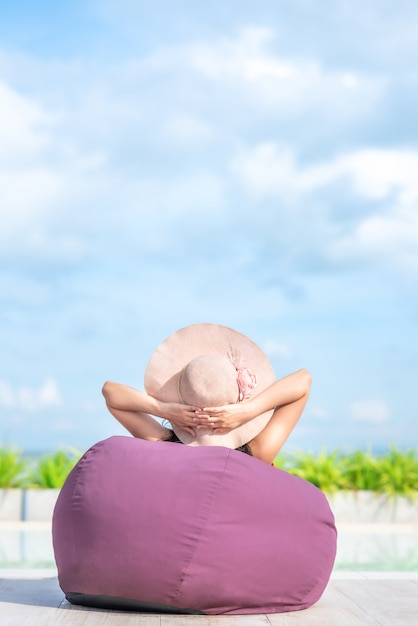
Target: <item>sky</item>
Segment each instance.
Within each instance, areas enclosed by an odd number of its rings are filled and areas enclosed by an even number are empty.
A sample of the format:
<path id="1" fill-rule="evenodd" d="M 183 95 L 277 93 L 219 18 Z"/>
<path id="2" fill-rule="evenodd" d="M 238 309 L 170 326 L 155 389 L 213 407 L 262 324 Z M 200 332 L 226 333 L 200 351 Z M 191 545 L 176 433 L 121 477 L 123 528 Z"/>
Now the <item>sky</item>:
<path id="1" fill-rule="evenodd" d="M 61 2 L 18 0 L 0 5 L 0 445 L 33 452 L 68 447 L 83 450 L 107 436 L 126 433 L 105 408 L 100 388 L 109 379 L 142 389 L 144 369 L 154 349 L 175 330 L 194 323 L 211 322 L 233 327 L 253 339 L 268 355 L 278 378 L 304 366 L 314 378 L 308 406 L 284 450 L 385 449 L 392 444 L 404 449 L 417 446 L 418 310 L 418 71 L 418 4 L 412 0 L 235 0 L 200 3 L 189 0 L 74 0 Z"/>

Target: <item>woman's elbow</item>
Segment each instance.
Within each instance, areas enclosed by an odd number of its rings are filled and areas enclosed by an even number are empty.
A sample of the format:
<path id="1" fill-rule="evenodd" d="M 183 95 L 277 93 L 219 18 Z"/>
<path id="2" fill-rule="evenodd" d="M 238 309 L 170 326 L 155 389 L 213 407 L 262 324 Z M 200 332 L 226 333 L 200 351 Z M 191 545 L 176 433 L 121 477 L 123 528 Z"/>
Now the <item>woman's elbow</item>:
<path id="1" fill-rule="evenodd" d="M 112 392 L 113 384 L 111 381 L 106 381 L 103 386 L 102 389 L 102 393 L 107 403 L 109 400 Z"/>
<path id="2" fill-rule="evenodd" d="M 310 373 L 307 369 L 301 369 L 299 372 L 301 385 L 304 393 L 305 394 L 309 393 L 312 382 L 312 377 Z"/>

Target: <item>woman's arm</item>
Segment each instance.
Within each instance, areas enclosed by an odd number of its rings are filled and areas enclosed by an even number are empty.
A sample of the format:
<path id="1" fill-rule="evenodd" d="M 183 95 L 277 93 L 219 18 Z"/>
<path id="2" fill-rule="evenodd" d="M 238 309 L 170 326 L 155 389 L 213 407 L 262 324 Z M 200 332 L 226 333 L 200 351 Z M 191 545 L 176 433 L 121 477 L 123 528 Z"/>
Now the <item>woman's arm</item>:
<path id="1" fill-rule="evenodd" d="M 265 427 L 249 444 L 251 451 L 254 456 L 267 463 L 271 464 L 274 460 L 296 425 L 301 416 L 309 396 L 311 384 L 311 376 L 306 370 L 302 370 L 292 375 L 296 378 L 292 380 L 281 379 L 293 389 L 293 400 L 289 389 L 288 401 L 282 404 L 277 406 L 271 418 Z"/>
<path id="2" fill-rule="evenodd" d="M 249 421 L 262 413 L 275 409 L 274 413 L 265 428 L 249 443 L 252 454 L 256 457 L 268 463 L 272 462 L 287 439 L 300 417 L 308 398 L 311 384 L 311 378 L 308 370 L 302 369 L 275 382 L 258 395 L 246 401 L 221 407 L 205 407 L 199 420 L 199 425 L 210 425 L 214 428 L 214 432 L 226 432 Z M 210 416 L 204 417 L 203 412 Z"/>
<path id="3" fill-rule="evenodd" d="M 103 385 L 102 392 L 108 408 L 111 413 L 133 436 L 151 441 L 164 440 L 169 437 L 169 430 L 153 419 L 152 415 L 163 418 L 185 429 L 193 435 L 196 435 L 193 426 L 197 408 L 177 403 L 166 403 L 158 400 L 147 394 L 128 386 L 108 381 Z"/>
<path id="4" fill-rule="evenodd" d="M 150 414 L 156 411 L 157 407 L 153 405 L 152 398 L 130 387 L 109 381 L 107 381 L 102 388 L 102 393 L 105 399 L 107 407 L 112 415 L 135 437 L 150 441 L 166 440 L 169 435 L 169 430 L 156 421 Z"/>

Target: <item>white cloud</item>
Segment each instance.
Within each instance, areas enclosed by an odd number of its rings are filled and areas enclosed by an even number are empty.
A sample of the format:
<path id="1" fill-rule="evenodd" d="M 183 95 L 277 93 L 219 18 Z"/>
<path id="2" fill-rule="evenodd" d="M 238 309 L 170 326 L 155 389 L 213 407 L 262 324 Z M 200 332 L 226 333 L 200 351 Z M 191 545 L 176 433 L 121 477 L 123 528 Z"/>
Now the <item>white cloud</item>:
<path id="1" fill-rule="evenodd" d="M 308 111 L 312 103 L 340 111 L 330 97 L 331 90 L 339 100 L 344 92 L 363 88 L 363 78 L 354 72 L 328 73 L 314 61 L 282 57 L 270 50 L 275 34 L 271 28 L 248 27 L 239 31 L 238 35 L 158 48 L 146 56 L 132 57 L 111 65 L 45 62 L 21 58 L 18 64 L 19 84 L 25 84 L 25 73 L 33 73 L 35 77 L 26 78 L 31 87 L 22 92 L 13 87 L 12 59 L 9 63 L 9 85 L 0 83 L 0 116 L 7 141 L 0 146 L 5 164 L 0 173 L 1 254 L 30 258 L 78 260 L 91 251 L 91 243 L 104 234 L 103 215 L 113 224 L 117 222 L 133 231 L 138 227 L 138 217 L 163 224 L 164 219 L 197 212 L 220 215 L 225 206 L 226 179 L 224 141 L 228 152 L 231 141 L 236 145 L 238 128 L 229 129 L 228 116 L 242 117 L 246 128 L 252 129 L 252 111 L 264 112 L 266 106 L 274 105 L 269 112 L 275 119 L 279 113 L 278 102 L 292 114 L 296 106 Z M 260 154 L 261 163 L 245 172 L 249 183 L 265 192 L 277 170 L 270 154 Z M 281 182 L 288 188 L 296 167 L 291 154 L 280 155 Z M 355 103 L 367 101 L 356 94 Z M 204 145 L 213 151 L 208 158 Z"/>
<path id="2" fill-rule="evenodd" d="M 29 234 L 35 237 L 42 231 L 46 220 L 63 195 L 63 187 L 61 178 L 52 161 L 45 157 L 44 150 L 52 143 L 51 117 L 44 109 L 29 96 L 20 94 L 0 81 L 0 132 L 1 136 L 0 149 L 0 209 L 1 229 L 0 240 L 3 252 L 9 245 L 13 249 L 19 241 L 25 240 L 25 246 L 29 243 L 24 235 Z"/>
<path id="3" fill-rule="evenodd" d="M 0 161 L 2 165 L 0 171 L 0 256 L 54 258 L 68 260 L 79 260 L 85 249 L 82 232 L 77 228 L 79 220 L 93 222 L 98 210 L 97 206 L 106 192 L 107 184 L 105 169 L 105 157 L 103 153 L 81 147 L 81 134 L 68 138 L 63 127 L 57 124 L 58 117 L 50 110 L 38 103 L 35 105 L 29 96 L 21 94 L 0 82 Z M 63 111 L 61 122 L 66 119 Z M 89 208 L 88 212 L 84 210 L 85 205 Z"/>
<path id="4" fill-rule="evenodd" d="M 338 261 L 347 259 L 376 260 L 385 265 L 395 266 L 401 270 L 416 276 L 418 269 L 418 205 L 413 207 L 394 206 L 382 215 L 376 215 L 363 219 L 352 233 L 337 240 L 328 248 L 329 258 Z"/>
<path id="5" fill-rule="evenodd" d="M 410 150 L 367 150 L 348 155 L 341 163 L 351 177 L 356 191 L 365 197 L 381 201 L 379 208 L 372 214 L 361 219 L 351 233 L 342 236 L 329 247 L 330 258 L 335 260 L 359 258 L 364 259 L 376 259 L 383 264 L 395 266 L 404 271 L 415 274 L 418 268 L 418 153 Z"/>
<path id="6" fill-rule="evenodd" d="M 16 252 L 19 248 L 27 250 L 36 245 L 37 240 L 41 239 L 43 250 L 45 243 L 45 229 L 51 215 L 55 214 L 65 194 L 63 178 L 46 148 L 54 144 L 53 114 L 44 110 L 29 97 L 21 94 L 0 82 L 0 131 L 1 135 L 0 152 L 0 212 L 1 226 L 0 242 L 3 255 L 8 249 Z"/>
<path id="7" fill-rule="evenodd" d="M 152 178 L 133 179 L 117 182 L 119 195 L 126 210 L 125 218 L 131 219 L 137 215 L 141 222 L 149 220 L 159 222 L 164 218 L 176 218 L 207 211 L 212 214 L 221 213 L 223 207 L 224 193 L 224 180 L 209 170 L 205 170 L 176 176 L 164 176 Z M 168 224 L 158 223 L 158 229 L 164 230 L 168 225 L 171 230 L 172 225 L 169 221 Z M 123 219 L 123 215 L 119 215 L 118 219 Z"/>
<path id="8" fill-rule="evenodd" d="M 368 399 L 364 400 L 352 402 L 349 408 L 349 414 L 353 419 L 377 424 L 383 423 L 388 421 L 390 416 L 390 408 L 384 401 L 377 399 Z"/>
<path id="9" fill-rule="evenodd" d="M 143 234 L 145 250 L 155 251 L 168 245 L 164 230 L 172 234 L 176 219 L 196 213 L 221 219 L 230 197 L 233 201 L 237 181 L 248 191 L 260 197 L 270 196 L 292 201 L 347 180 L 358 195 L 383 200 L 394 192 L 408 208 L 418 193 L 413 178 L 417 154 L 366 150 L 353 152 L 319 164 L 300 166 L 294 151 L 275 142 L 260 143 L 251 149 L 240 149 L 231 161 L 232 179 L 224 164 L 231 146 L 239 145 L 240 126 L 231 130 L 224 116 L 224 105 L 253 133 L 263 117 L 265 128 L 285 110 L 293 115 L 296 109 L 309 115 L 313 106 L 321 116 L 364 105 L 369 87 L 376 97 L 380 88 L 354 70 L 330 71 L 316 61 L 278 54 L 273 48 L 275 33 L 271 28 L 248 27 L 238 31 L 238 35 L 160 48 L 146 56 L 130 58 L 110 66 L 93 68 L 69 62 L 67 75 L 64 64 L 45 64 L 48 82 L 55 84 L 61 99 L 53 98 L 54 88 L 47 95 L 39 89 L 36 100 L 3 84 L 0 93 L 0 109 L 8 123 L 9 143 L 21 147 L 16 154 L 25 156 L 22 162 L 7 164 L 0 172 L 1 254 L 76 262 L 102 245 L 98 238 L 107 239 L 109 227 Z M 359 223 L 359 229 L 321 247 L 333 262 L 366 253 L 371 225 Z M 414 213 L 405 211 L 404 227 L 395 213 L 378 228 L 394 237 L 393 220 L 397 221 L 399 246 L 404 243 L 407 230 L 413 244 Z M 61 111 L 51 111 L 51 101 L 60 102 Z M 381 233 L 374 250 L 387 244 Z M 211 155 L 203 154 L 203 145 L 210 146 Z M 71 89 L 76 81 L 83 89 Z M 222 116 L 216 108 L 222 101 Z"/>
<path id="10" fill-rule="evenodd" d="M 191 114 L 181 113 L 177 113 L 167 117 L 165 121 L 163 120 L 162 125 L 158 132 L 162 139 L 166 141 L 168 140 L 176 144 L 181 147 L 185 147 L 189 148 L 192 145 L 199 144 L 199 145 L 208 143 L 214 139 L 216 135 L 213 127 L 196 116 Z"/>
<path id="11" fill-rule="evenodd" d="M 376 259 L 385 264 L 390 264 L 408 272 L 415 272 L 418 268 L 418 151 L 395 149 L 364 149 L 341 155 L 331 160 L 312 165 L 299 166 L 294 152 L 273 142 L 268 142 L 238 152 L 230 164 L 231 170 L 240 182 L 255 198 L 276 197 L 282 201 L 282 208 L 307 207 L 303 210 L 305 221 L 313 220 L 309 195 L 339 186 L 343 194 L 351 190 L 353 206 L 364 200 L 376 202 L 376 207 L 371 214 L 358 213 L 349 229 L 340 232 L 337 225 L 339 219 L 333 216 L 333 205 L 328 203 L 328 215 L 315 214 L 315 227 L 318 228 L 320 220 L 328 221 L 328 239 L 323 242 L 324 254 L 332 261 Z M 338 197 L 335 201 L 338 208 Z"/>
<path id="12" fill-rule="evenodd" d="M 418 152 L 413 150 L 399 149 L 367 149 L 350 153 L 337 158 L 334 167 L 334 177 L 346 175 L 350 176 L 357 192 L 366 197 L 377 199 L 385 198 L 392 192 L 397 192 L 401 204 L 409 205 L 418 201 Z"/>
<path id="13" fill-rule="evenodd" d="M 39 227 L 40 222 L 50 211 L 52 206 L 61 196 L 63 190 L 61 182 L 56 173 L 50 169 L 33 167 L 29 169 L 23 168 L 16 168 L 12 170 L 3 169 L 0 173 L 0 215 L 2 222 L 2 237 L 6 237 L 16 230 Z"/>
<path id="14" fill-rule="evenodd" d="M 0 151 L 0 159 L 9 162 L 18 156 L 21 159 L 25 159 L 41 148 L 45 142 L 45 137 L 39 128 L 45 120 L 44 114 L 40 106 L 31 99 L 23 96 L 2 82 L 0 82 L 0 132 L 1 136 Z"/>
<path id="15" fill-rule="evenodd" d="M 193 53 L 190 57 L 190 64 L 211 79 L 237 78 L 251 83 L 260 79 L 285 79 L 290 77 L 295 73 L 295 69 L 290 63 L 282 61 L 265 53 L 263 49 L 264 45 L 273 39 L 273 32 L 267 28 L 247 27 L 241 31 L 240 36 L 236 39 L 223 38 L 215 42 L 203 42 L 191 45 Z"/>
<path id="16" fill-rule="evenodd" d="M 251 149 L 241 149 L 231 161 L 230 166 L 232 172 L 246 189 L 252 193 L 259 196 L 281 195 L 293 188 L 297 187 L 297 173 L 294 153 L 289 149 L 279 147 L 275 142 L 265 142 Z"/>
<path id="17" fill-rule="evenodd" d="M 263 110 L 267 108 L 276 115 L 285 113 L 291 116 L 314 109 L 321 117 L 325 112 L 328 125 L 332 118 L 355 117 L 360 113 L 371 109 L 381 96 L 387 82 L 383 78 L 370 75 L 366 77 L 354 71 L 331 71 L 326 69 L 315 59 L 311 57 L 304 58 L 280 56 L 268 50 L 268 46 L 274 42 L 276 32 L 270 28 L 249 26 L 241 29 L 237 37 L 225 37 L 210 41 L 203 41 L 186 45 L 183 51 L 179 47 L 171 59 L 184 57 L 184 68 L 191 67 L 203 77 L 220 86 L 226 93 L 239 89 L 240 102 L 236 104 L 238 112 L 247 101 L 255 103 Z M 244 93 L 246 100 L 241 100 Z"/>
<path id="18" fill-rule="evenodd" d="M 390 192 L 397 192 L 401 204 L 410 204 L 418 201 L 418 152 L 410 150 L 370 149 L 360 150 L 338 156 L 332 160 L 313 165 L 299 166 L 294 151 L 287 147 L 273 142 L 264 142 L 252 148 L 240 150 L 231 161 L 231 169 L 243 185 L 251 191 L 260 195 L 284 195 L 290 191 L 302 195 L 339 181 L 349 180 L 354 190 L 361 196 L 372 199 L 381 199 L 389 196 Z"/>
<path id="19" fill-rule="evenodd" d="M 15 409 L 29 412 L 33 412 L 48 408 L 52 408 L 61 406 L 62 402 L 61 396 L 56 381 L 52 379 L 48 379 L 38 388 L 30 388 L 24 387 L 13 389 L 11 385 L 5 381 L 0 381 L 0 406 L 7 409 Z"/>

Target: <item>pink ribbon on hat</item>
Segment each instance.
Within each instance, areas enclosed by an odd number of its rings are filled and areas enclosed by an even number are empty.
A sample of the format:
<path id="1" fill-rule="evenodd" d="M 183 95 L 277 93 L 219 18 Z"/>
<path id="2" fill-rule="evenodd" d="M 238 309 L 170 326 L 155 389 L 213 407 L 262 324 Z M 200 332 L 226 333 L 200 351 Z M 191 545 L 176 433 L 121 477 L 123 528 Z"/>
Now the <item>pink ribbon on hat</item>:
<path id="1" fill-rule="evenodd" d="M 237 382 L 239 390 L 239 397 L 240 401 L 245 399 L 249 399 L 252 395 L 254 391 L 257 384 L 256 376 L 247 368 L 243 369 L 237 370 Z"/>
<path id="2" fill-rule="evenodd" d="M 252 396 L 257 384 L 257 378 L 246 365 L 245 360 L 236 348 L 231 345 L 228 355 L 237 372 L 237 383 L 239 390 L 239 401 L 248 399 Z"/>

